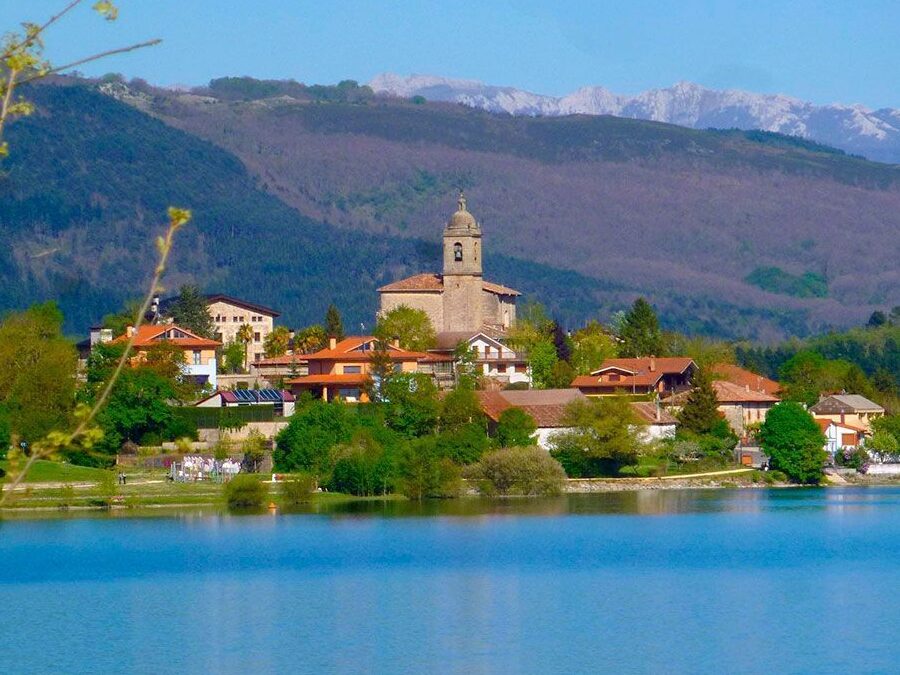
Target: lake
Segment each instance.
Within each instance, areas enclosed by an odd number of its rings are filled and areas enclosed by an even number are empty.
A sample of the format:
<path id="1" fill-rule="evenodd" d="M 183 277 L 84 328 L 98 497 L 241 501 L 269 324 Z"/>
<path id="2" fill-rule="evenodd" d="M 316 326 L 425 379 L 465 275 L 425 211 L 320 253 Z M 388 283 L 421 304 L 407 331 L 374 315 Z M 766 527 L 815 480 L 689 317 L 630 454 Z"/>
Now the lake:
<path id="1" fill-rule="evenodd" d="M 0 673 L 333 672 L 641 672 L 792 673 L 898 672 L 900 657 L 900 488 L 864 488 L 646 491 L 515 500 L 460 500 L 417 504 L 386 502 L 345 504 L 315 514 L 231 516 L 197 510 L 141 519 L 112 516 L 0 521 Z"/>

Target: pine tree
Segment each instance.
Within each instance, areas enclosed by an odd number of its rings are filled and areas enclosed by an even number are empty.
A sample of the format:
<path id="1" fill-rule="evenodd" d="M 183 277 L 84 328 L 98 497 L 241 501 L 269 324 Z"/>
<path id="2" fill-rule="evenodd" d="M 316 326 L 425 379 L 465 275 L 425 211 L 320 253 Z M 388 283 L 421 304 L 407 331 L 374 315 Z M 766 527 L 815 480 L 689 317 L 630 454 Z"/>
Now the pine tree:
<path id="1" fill-rule="evenodd" d="M 211 338 L 215 332 L 213 320 L 208 311 L 206 300 L 197 286 L 185 285 L 181 287 L 179 296 L 172 304 L 170 314 L 172 319 L 175 324 L 192 332 L 202 337 Z"/>
<path id="2" fill-rule="evenodd" d="M 551 333 L 555 349 L 556 349 L 557 357 L 560 361 L 570 362 L 571 358 L 571 348 L 569 339 L 564 330 L 555 320 L 552 324 Z"/>
<path id="3" fill-rule="evenodd" d="M 620 348 L 620 357 L 644 357 L 653 355 L 660 356 L 663 352 L 663 340 L 657 317 L 652 307 L 642 296 L 636 300 L 623 319 L 620 337 L 622 341 Z"/>
<path id="4" fill-rule="evenodd" d="M 326 333 L 329 338 L 334 338 L 339 341 L 344 338 L 344 330 L 340 313 L 337 307 L 332 303 L 327 310 L 325 321 L 325 325 Z"/>
<path id="5" fill-rule="evenodd" d="M 718 412 L 718 400 L 708 371 L 700 370 L 694 375 L 693 382 L 694 387 L 689 394 L 686 402 L 679 415 L 679 419 L 682 429 L 699 434 L 706 434 L 711 432 L 721 419 Z"/>

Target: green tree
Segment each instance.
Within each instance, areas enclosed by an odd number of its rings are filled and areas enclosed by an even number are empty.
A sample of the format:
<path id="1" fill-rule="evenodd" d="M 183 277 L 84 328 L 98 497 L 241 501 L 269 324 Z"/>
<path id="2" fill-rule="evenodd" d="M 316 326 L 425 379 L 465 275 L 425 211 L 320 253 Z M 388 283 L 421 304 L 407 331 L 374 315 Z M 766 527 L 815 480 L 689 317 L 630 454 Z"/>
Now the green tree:
<path id="1" fill-rule="evenodd" d="M 762 447 L 770 459 L 772 467 L 784 472 L 791 480 L 801 483 L 816 484 L 822 480 L 823 468 L 827 455 L 824 449 L 826 438 L 811 415 L 798 403 L 790 401 L 783 401 L 772 408 L 767 414 L 765 421 L 761 426 L 758 435 Z"/>
<path id="2" fill-rule="evenodd" d="M 448 393 L 443 399 L 440 406 L 439 427 L 442 432 L 450 432 L 456 430 L 465 425 L 473 423 L 477 423 L 485 428 L 485 420 L 478 396 L 473 389 L 457 388 Z"/>
<path id="3" fill-rule="evenodd" d="M 569 388 L 576 374 L 574 370 L 568 362 L 559 360 L 552 367 L 547 384 L 547 388 Z"/>
<path id="4" fill-rule="evenodd" d="M 334 466 L 329 484 L 330 489 L 359 496 L 369 496 L 388 493 L 393 487 L 395 481 L 393 464 L 389 455 L 368 430 L 362 429 L 356 433 L 350 442 L 336 446 L 334 450 Z"/>
<path id="5" fill-rule="evenodd" d="M 175 324 L 205 338 L 212 338 L 215 332 L 214 322 L 208 310 L 206 299 L 196 285 L 182 285 L 179 295 L 170 306 L 169 315 Z"/>
<path id="6" fill-rule="evenodd" d="M 467 465 L 478 461 L 491 444 L 486 432 L 484 424 L 479 422 L 472 422 L 458 427 L 454 430 L 438 434 L 435 439 L 440 456 L 450 460 L 458 465 Z"/>
<path id="7" fill-rule="evenodd" d="M 241 344 L 243 348 L 244 360 L 242 364 L 243 373 L 249 371 L 249 346 L 253 339 L 253 335 L 254 331 L 250 325 L 245 323 L 240 326 L 235 336 L 235 340 Z"/>
<path id="8" fill-rule="evenodd" d="M 384 403 L 386 399 L 386 384 L 389 379 L 394 376 L 394 363 L 387 343 L 381 340 L 375 341 L 375 347 L 371 354 L 369 365 L 369 371 L 366 386 L 366 390 L 370 400 L 375 403 Z"/>
<path id="9" fill-rule="evenodd" d="M 436 334 L 428 316 L 422 309 L 416 309 L 403 305 L 399 305 L 379 317 L 374 333 L 375 336 L 389 343 L 395 339 L 399 340 L 400 347 L 404 349 L 423 352 L 433 347 L 436 342 Z"/>
<path id="10" fill-rule="evenodd" d="M 263 342 L 264 351 L 265 357 L 270 358 L 285 355 L 288 351 L 290 340 L 290 332 L 285 326 L 275 326 L 271 332 L 267 334 Z"/>
<path id="11" fill-rule="evenodd" d="M 48 302 L 21 312 L 9 314 L 0 324 L 0 405 L 5 411 L 12 435 L 30 444 L 44 437 L 49 431 L 64 429 L 70 422 L 74 404 L 76 363 L 77 357 L 73 345 L 62 336 L 63 317 L 54 303 Z"/>
<path id="12" fill-rule="evenodd" d="M 557 322 L 553 321 L 550 330 L 551 336 L 556 352 L 558 359 L 567 363 L 571 360 L 572 352 L 572 347 L 571 340 L 562 327 Z"/>
<path id="13" fill-rule="evenodd" d="M 437 424 L 440 408 L 437 396 L 437 389 L 430 377 L 421 374 L 407 373 L 396 373 L 384 381 L 382 389 L 384 401 L 383 406 L 385 424 L 405 438 L 414 438 L 431 433 Z"/>
<path id="14" fill-rule="evenodd" d="M 332 303 L 327 309 L 325 321 L 325 329 L 326 335 L 330 338 L 334 338 L 339 341 L 344 339 L 344 330 L 341 315 L 337 307 Z"/>
<path id="15" fill-rule="evenodd" d="M 221 364 L 220 368 L 222 372 L 229 374 L 236 374 L 245 372 L 244 365 L 246 358 L 246 348 L 244 344 L 237 340 L 231 340 L 222 347 L 222 357 L 220 360 Z"/>
<path id="16" fill-rule="evenodd" d="M 622 341 L 619 347 L 619 354 L 623 357 L 644 357 L 653 355 L 660 356 L 664 354 L 664 343 L 656 314 L 650 304 L 643 298 L 638 298 L 634 303 L 623 319 L 620 337 Z"/>
<path id="17" fill-rule="evenodd" d="M 269 497 L 268 486 L 255 476 L 247 474 L 239 474 L 226 484 L 223 491 L 228 508 L 239 512 L 246 511 L 259 511 L 264 509 Z"/>
<path id="18" fill-rule="evenodd" d="M 249 473 L 258 473 L 268 449 L 266 439 L 258 429 L 252 429 L 241 445 L 241 450 L 243 454 L 242 464 L 242 468 Z"/>
<path id="19" fill-rule="evenodd" d="M 354 410 L 349 406 L 340 402 L 327 402 L 316 400 L 308 403 L 290 417 L 288 425 L 276 436 L 276 446 L 272 456 L 277 470 L 286 472 L 301 471 L 313 474 L 322 482 L 326 482 L 331 472 L 332 461 L 331 452 L 336 445 L 349 442 L 358 427 L 358 419 Z"/>
<path id="20" fill-rule="evenodd" d="M 467 342 L 461 341 L 455 348 L 453 352 L 455 368 L 457 388 L 463 388 L 474 389 L 478 386 L 479 376 L 479 372 L 477 362 L 478 354 L 475 347 L 470 347 Z"/>
<path id="21" fill-rule="evenodd" d="M 693 377 L 693 388 L 689 393 L 687 399 L 678 416 L 680 425 L 684 430 L 698 434 L 709 434 L 722 420 L 718 410 L 719 403 L 714 389 L 712 385 L 712 379 L 708 371 L 700 368 Z"/>
<path id="22" fill-rule="evenodd" d="M 640 424 L 626 398 L 605 397 L 598 400 L 576 401 L 568 405 L 563 418 L 563 426 L 571 430 L 556 435 L 550 440 L 551 455 L 560 462 L 570 477 L 586 477 L 616 474 L 621 467 L 636 461 L 640 445 L 637 431 Z"/>
<path id="23" fill-rule="evenodd" d="M 101 319 L 101 327 L 111 329 L 114 338 L 125 334 L 127 327 L 135 325 L 137 319 L 137 315 L 142 303 L 140 299 L 132 299 L 125 302 L 123 309 L 116 313 L 107 314 Z"/>
<path id="24" fill-rule="evenodd" d="M 876 430 L 866 442 L 865 447 L 867 451 L 877 454 L 882 458 L 882 461 L 893 459 L 900 453 L 900 444 L 893 434 L 885 430 Z"/>
<path id="25" fill-rule="evenodd" d="M 460 490 L 460 469 L 453 461 L 441 455 L 435 437 L 428 436 L 409 441 L 402 446 L 399 453 L 397 467 L 400 491 L 410 499 L 421 500 L 427 498 L 440 498 L 456 496 Z"/>
<path id="26" fill-rule="evenodd" d="M 566 478 L 562 465 L 541 449 L 531 445 L 524 447 L 503 448 L 489 453 L 468 472 L 469 476 L 478 480 L 479 490 L 487 495 L 533 495 L 550 496 L 560 494 Z"/>
<path id="27" fill-rule="evenodd" d="M 594 321 L 583 328 L 575 332 L 572 337 L 573 345 L 571 364 L 577 375 L 586 375 L 598 369 L 604 361 L 617 355 L 617 348 L 613 339 L 606 330 L 598 322 Z"/>
<path id="28" fill-rule="evenodd" d="M 549 339 L 545 338 L 535 342 L 530 349 L 528 361 L 531 372 L 533 386 L 538 389 L 543 389 L 552 388 L 555 382 L 554 377 L 554 368 L 558 362 L 556 350 L 552 342 Z"/>
<path id="29" fill-rule="evenodd" d="M 533 435 L 537 428 L 535 421 L 530 415 L 519 408 L 509 408 L 500 413 L 496 429 L 496 442 L 499 447 L 518 447 L 536 444 L 537 440 Z"/>
<path id="30" fill-rule="evenodd" d="M 816 403 L 821 393 L 839 391 L 842 387 L 842 382 L 847 371 L 848 364 L 844 361 L 828 360 L 816 351 L 805 350 L 799 352 L 784 363 L 780 370 L 780 376 L 784 398 L 812 405 Z"/>
<path id="31" fill-rule="evenodd" d="M 294 353 L 308 354 L 325 348 L 328 344 L 328 336 L 325 328 L 317 323 L 306 327 L 301 330 L 295 335 L 294 346 Z"/>

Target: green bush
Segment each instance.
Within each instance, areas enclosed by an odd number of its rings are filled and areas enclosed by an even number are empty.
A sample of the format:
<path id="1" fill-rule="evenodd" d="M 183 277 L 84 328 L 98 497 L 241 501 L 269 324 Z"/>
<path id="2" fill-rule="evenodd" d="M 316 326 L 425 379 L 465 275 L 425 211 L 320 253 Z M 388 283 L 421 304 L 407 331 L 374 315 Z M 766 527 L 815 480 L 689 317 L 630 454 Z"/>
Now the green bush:
<path id="1" fill-rule="evenodd" d="M 258 477 L 247 474 L 238 474 L 225 485 L 224 492 L 227 505 L 229 509 L 238 510 L 261 510 L 266 506 L 268 497 L 268 487 Z"/>
<path id="2" fill-rule="evenodd" d="M 394 475 L 391 458 L 381 445 L 366 431 L 360 431 L 350 443 L 336 447 L 333 454 L 335 459 L 329 486 L 332 490 L 360 496 L 370 496 L 384 494 L 393 489 Z"/>
<path id="3" fill-rule="evenodd" d="M 497 450 L 485 455 L 479 463 L 470 469 L 469 476 L 478 480 L 479 491 L 487 495 L 557 495 L 561 493 L 566 476 L 562 466 L 545 451 L 535 446 L 528 446 Z"/>
<path id="4" fill-rule="evenodd" d="M 783 472 L 779 470 L 771 470 L 766 473 L 766 483 L 774 483 L 776 482 L 783 483 L 788 481 L 788 476 Z"/>
<path id="5" fill-rule="evenodd" d="M 400 448 L 397 464 L 397 473 L 400 492 L 409 498 L 419 500 L 426 498 L 444 498 L 457 496 L 461 488 L 461 472 L 459 467 L 446 457 L 442 457 L 434 436 L 411 440 Z"/>
<path id="6" fill-rule="evenodd" d="M 870 459 L 868 453 L 862 448 L 847 448 L 835 453 L 834 457 L 836 465 L 858 470 L 861 469 L 864 465 L 869 463 Z"/>
<path id="7" fill-rule="evenodd" d="M 280 492 L 282 500 L 282 506 L 288 509 L 308 503 L 317 486 L 316 478 L 310 474 L 303 473 L 293 475 L 282 483 L 280 487 Z"/>

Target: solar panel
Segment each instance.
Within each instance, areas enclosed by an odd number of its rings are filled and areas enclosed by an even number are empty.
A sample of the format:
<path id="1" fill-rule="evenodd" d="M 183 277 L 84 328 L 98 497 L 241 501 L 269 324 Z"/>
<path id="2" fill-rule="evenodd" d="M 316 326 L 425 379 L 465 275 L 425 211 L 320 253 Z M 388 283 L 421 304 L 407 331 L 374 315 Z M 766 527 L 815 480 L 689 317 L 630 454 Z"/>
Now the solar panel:
<path id="1" fill-rule="evenodd" d="M 262 389 L 258 390 L 242 389 L 237 389 L 231 392 L 239 403 L 244 403 L 270 402 L 275 403 L 283 401 L 283 395 L 281 391 L 276 389 Z"/>

